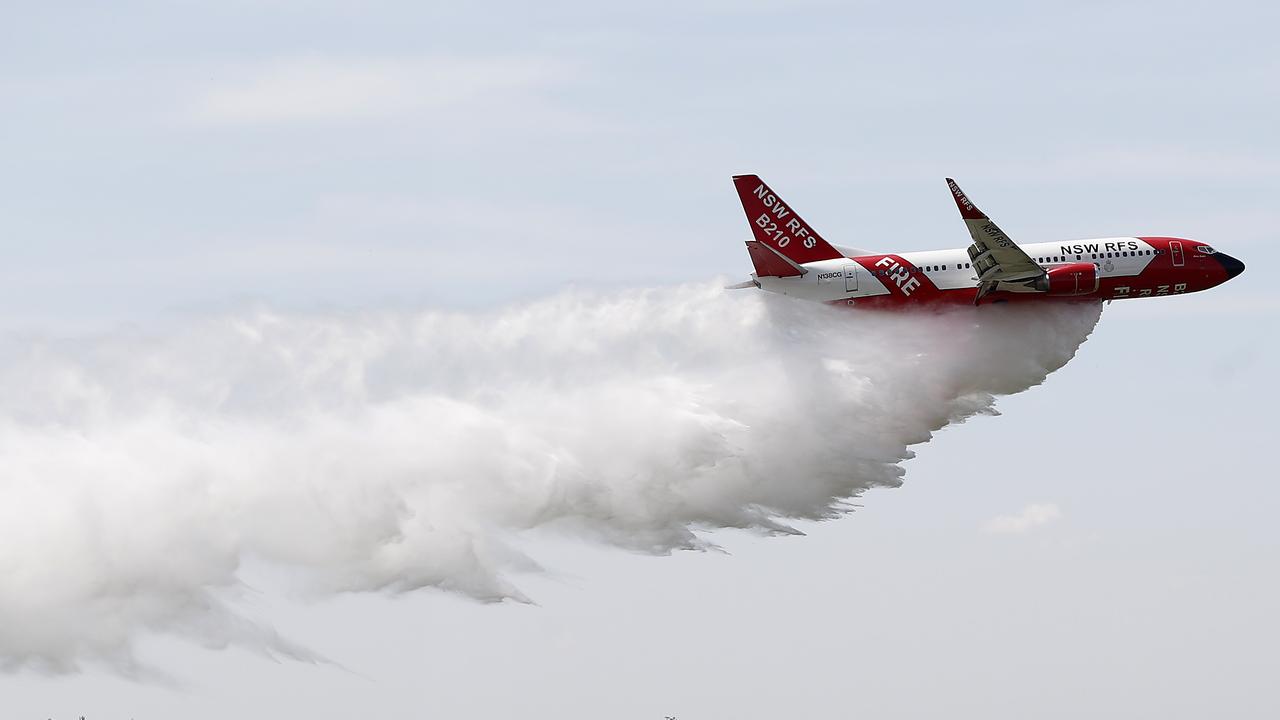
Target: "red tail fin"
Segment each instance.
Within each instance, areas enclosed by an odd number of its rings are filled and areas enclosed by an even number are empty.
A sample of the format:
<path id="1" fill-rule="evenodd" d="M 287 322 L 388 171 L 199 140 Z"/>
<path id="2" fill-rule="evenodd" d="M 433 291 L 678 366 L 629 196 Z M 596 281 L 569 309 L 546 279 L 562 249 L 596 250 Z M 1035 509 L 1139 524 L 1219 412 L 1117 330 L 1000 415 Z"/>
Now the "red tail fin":
<path id="1" fill-rule="evenodd" d="M 841 253 L 823 239 L 789 207 L 757 175 L 743 175 L 732 178 L 756 240 L 798 264 L 843 257 Z"/>

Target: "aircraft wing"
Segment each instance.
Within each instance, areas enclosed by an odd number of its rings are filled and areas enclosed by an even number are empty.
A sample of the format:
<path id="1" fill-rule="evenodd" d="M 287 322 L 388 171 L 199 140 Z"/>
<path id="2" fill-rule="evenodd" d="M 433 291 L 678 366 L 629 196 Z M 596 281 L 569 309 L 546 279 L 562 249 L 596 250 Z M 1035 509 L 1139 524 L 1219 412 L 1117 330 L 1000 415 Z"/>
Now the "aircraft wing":
<path id="1" fill-rule="evenodd" d="M 947 177 L 947 182 L 973 240 L 968 252 L 980 284 L 978 299 L 995 289 L 999 282 L 1028 284 L 1045 275 L 1045 271 L 1017 245 L 987 216 L 970 201 L 953 179 Z"/>

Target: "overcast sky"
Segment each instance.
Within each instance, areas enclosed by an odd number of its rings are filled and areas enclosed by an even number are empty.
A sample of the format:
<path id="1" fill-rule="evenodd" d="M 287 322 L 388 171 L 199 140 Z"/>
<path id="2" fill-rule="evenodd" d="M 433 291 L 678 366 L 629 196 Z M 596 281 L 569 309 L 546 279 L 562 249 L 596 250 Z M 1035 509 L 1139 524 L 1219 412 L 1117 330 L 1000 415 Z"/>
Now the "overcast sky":
<path id="1" fill-rule="evenodd" d="M 998 402 L 1002 414 L 947 428 L 906 463 L 903 487 L 870 491 L 854 514 L 781 538 L 722 531 L 714 539 L 730 552 L 650 557 L 534 534 L 525 547 L 550 571 L 519 580 L 536 604 L 483 604 L 438 591 L 296 600 L 269 568 L 248 568 L 255 614 L 343 667 L 277 662 L 240 649 L 206 650 L 161 635 L 145 641 L 139 654 L 181 681 L 177 688 L 126 679 L 96 666 L 74 675 L 0 674 L 0 708 L 7 717 L 306 717 L 754 718 L 799 717 L 1276 717 L 1280 538 L 1274 459 L 1279 296 L 1271 281 L 1280 217 L 1280 59 L 1277 5 L 1262 2 L 888 3 L 769 2 L 311 3 L 280 2 L 31 4 L 9 8 L 0 30 L 0 326 L 8 337 L 88 337 L 128 327 L 165 328 L 248 307 L 313 312 L 413 308 L 480 309 L 541 298 L 565 288 L 634 288 L 747 277 L 746 228 L 729 176 L 758 172 L 833 243 L 879 249 L 936 249 L 969 243 L 942 178 L 950 175 L 1018 242 L 1145 234 L 1196 237 L 1246 262 L 1244 275 L 1206 294 L 1112 304 L 1076 359 L 1041 386 Z"/>

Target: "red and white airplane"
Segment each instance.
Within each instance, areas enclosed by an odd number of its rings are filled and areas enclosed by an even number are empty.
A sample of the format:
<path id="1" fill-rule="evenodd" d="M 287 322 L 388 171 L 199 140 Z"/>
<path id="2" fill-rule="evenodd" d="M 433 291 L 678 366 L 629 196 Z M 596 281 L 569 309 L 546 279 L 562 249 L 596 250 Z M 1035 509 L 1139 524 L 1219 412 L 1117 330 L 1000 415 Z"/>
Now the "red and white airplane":
<path id="1" fill-rule="evenodd" d="M 1239 275 L 1245 264 L 1198 241 L 1169 237 L 1120 237 L 1017 245 L 969 200 L 953 179 L 946 180 L 974 242 L 966 249 L 892 253 L 880 253 L 829 244 L 756 175 L 735 176 L 733 180 L 755 237 L 746 244 L 755 269 L 752 280 L 734 287 L 755 287 L 805 299 L 862 307 L 943 304 L 981 304 L 1011 301 L 1094 301 L 1183 294 L 1208 289 Z"/>

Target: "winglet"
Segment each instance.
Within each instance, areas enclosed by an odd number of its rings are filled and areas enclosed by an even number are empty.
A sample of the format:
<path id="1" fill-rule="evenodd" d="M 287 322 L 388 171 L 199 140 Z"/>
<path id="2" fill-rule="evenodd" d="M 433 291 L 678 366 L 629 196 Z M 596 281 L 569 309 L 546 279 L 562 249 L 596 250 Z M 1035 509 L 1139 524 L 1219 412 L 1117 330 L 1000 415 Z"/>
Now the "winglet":
<path id="1" fill-rule="evenodd" d="M 986 215 L 971 202 L 955 181 L 951 178 L 946 178 L 946 182 L 953 195 L 963 219 L 968 220 L 983 220 L 988 219 Z"/>

